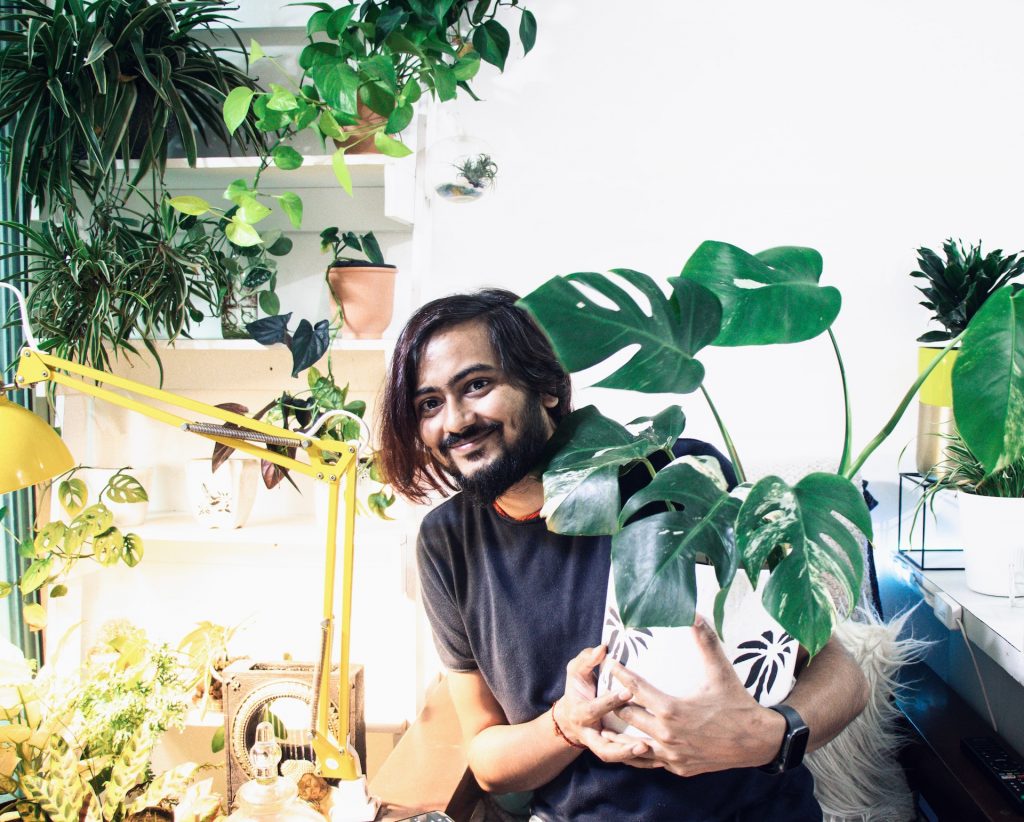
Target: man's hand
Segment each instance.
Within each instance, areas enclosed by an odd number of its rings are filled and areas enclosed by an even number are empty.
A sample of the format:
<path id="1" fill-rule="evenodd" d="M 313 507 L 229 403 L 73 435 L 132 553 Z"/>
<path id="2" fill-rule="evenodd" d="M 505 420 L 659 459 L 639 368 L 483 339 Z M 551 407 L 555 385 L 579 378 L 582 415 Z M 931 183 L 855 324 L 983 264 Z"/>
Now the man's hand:
<path id="1" fill-rule="evenodd" d="M 631 762 L 635 758 L 652 752 L 646 741 L 631 737 L 608 739 L 601 735 L 601 721 L 603 716 L 614 710 L 624 708 L 633 697 L 633 692 L 626 687 L 597 696 L 594 669 L 605 657 L 606 647 L 602 645 L 595 648 L 586 648 L 567 664 L 565 693 L 553 706 L 554 718 L 565 737 L 572 743 L 585 746 L 605 762 Z"/>
<path id="2" fill-rule="evenodd" d="M 620 718 L 649 735 L 648 752 L 638 753 L 628 764 L 640 767 L 663 767 L 680 776 L 690 776 L 710 771 L 759 766 L 768 762 L 777 754 L 785 732 L 785 722 L 779 714 L 760 706 L 741 684 L 723 650 L 713 629 L 698 615 L 694 624 L 694 635 L 703 659 L 707 681 L 697 693 L 686 697 L 673 697 L 659 690 L 642 678 L 613 661 L 612 673 L 625 690 L 633 694 L 633 703 L 614 711 Z M 601 734 L 605 740 L 625 747 L 635 737 L 606 730 Z"/>

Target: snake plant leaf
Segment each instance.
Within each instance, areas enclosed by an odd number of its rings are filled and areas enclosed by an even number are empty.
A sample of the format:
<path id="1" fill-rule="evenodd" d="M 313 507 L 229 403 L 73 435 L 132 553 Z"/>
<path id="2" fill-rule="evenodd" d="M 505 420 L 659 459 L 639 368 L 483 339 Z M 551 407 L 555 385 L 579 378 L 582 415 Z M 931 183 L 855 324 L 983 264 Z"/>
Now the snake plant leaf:
<path id="1" fill-rule="evenodd" d="M 721 489 L 713 480 L 689 463 L 679 463 L 663 469 L 648 487 L 633 497 L 648 493 L 635 504 L 640 507 L 667 494 L 683 508 L 652 515 L 628 524 L 612 537 L 612 563 L 616 595 L 624 623 L 631 627 L 679 626 L 693 624 L 697 598 L 695 564 L 699 553 L 714 563 L 718 584 L 724 589 L 730 585 L 737 569 L 737 554 L 734 547 L 734 525 L 741 503 Z"/>
<path id="2" fill-rule="evenodd" d="M 777 476 L 767 476 L 755 484 L 740 508 L 736 529 L 740 560 L 752 585 L 756 587 L 761 569 L 770 554 L 779 546 L 789 546 L 786 555 L 773 571 L 762 595 L 762 602 L 769 613 L 814 656 L 829 641 L 835 623 L 837 607 L 833 593 L 849 608 L 855 604 L 859 595 L 863 573 L 862 539 L 872 537 L 871 518 L 861 493 L 852 482 L 834 474 L 819 472 L 808 475 L 792 487 Z"/>
<path id="3" fill-rule="evenodd" d="M 708 241 L 701 244 L 684 266 L 680 278 L 698 282 L 714 292 L 722 304 L 723 318 L 721 330 L 713 344 L 720 346 L 761 345 L 801 342 L 813 338 L 830 327 L 840 310 L 841 296 L 837 289 L 817 285 L 823 266 L 820 255 L 814 249 L 795 247 L 778 247 L 753 255 L 727 243 Z"/>
<path id="4" fill-rule="evenodd" d="M 630 345 L 639 344 L 639 349 L 627 362 L 596 384 L 601 387 L 619 388 L 652 393 L 668 392 L 689 393 L 700 387 L 705 368 L 692 356 L 717 334 L 721 311 L 713 294 L 698 285 L 684 283 L 678 291 L 686 299 L 682 308 L 675 294 L 669 300 L 650 277 L 636 271 L 617 269 L 613 272 L 638 290 L 650 302 L 651 315 L 647 314 L 629 293 L 604 274 L 583 272 L 553 278 L 520 300 L 547 333 L 558 356 L 568 371 L 574 372 L 596 365 Z M 583 289 L 592 289 L 614 304 L 614 309 L 598 303 Z"/>
<path id="5" fill-rule="evenodd" d="M 1024 291 L 1008 285 L 995 292 L 985 303 L 968 325 L 952 375 L 954 413 L 960 435 L 989 474 L 999 471 L 1020 459 L 1024 452 Z"/>

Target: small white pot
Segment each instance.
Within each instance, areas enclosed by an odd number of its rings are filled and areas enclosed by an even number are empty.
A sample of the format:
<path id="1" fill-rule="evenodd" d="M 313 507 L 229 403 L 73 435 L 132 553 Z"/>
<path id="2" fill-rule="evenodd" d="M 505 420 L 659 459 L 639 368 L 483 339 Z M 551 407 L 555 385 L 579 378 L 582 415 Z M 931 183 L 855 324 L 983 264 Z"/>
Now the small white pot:
<path id="1" fill-rule="evenodd" d="M 726 601 L 723 624 L 723 648 L 739 679 L 762 706 L 780 703 L 794 687 L 798 643 L 767 612 L 761 603 L 761 595 L 769 574 L 762 571 L 758 591 L 753 591 L 745 574 L 738 570 Z M 602 640 L 609 648 L 608 658 L 614 658 L 662 691 L 675 696 L 686 696 L 696 693 L 707 679 L 702 655 L 697 645 L 692 627 L 659 627 L 647 629 L 623 629 L 615 597 L 614 584 L 610 578 Z M 697 565 L 697 612 L 713 625 L 713 602 L 719 589 L 713 565 Z M 606 661 L 599 669 L 598 694 L 618 685 Z M 642 732 L 610 714 L 604 718 L 605 725 L 616 731 L 644 736 Z"/>
<path id="2" fill-rule="evenodd" d="M 260 474 L 260 460 L 253 458 L 232 457 L 223 463 L 216 472 L 211 472 L 211 460 L 207 458 L 190 460 L 187 466 L 187 489 L 191 513 L 199 524 L 212 528 L 240 528 L 245 524 L 255 500 Z"/>
<path id="3" fill-rule="evenodd" d="M 964 542 L 964 556 L 966 583 L 969 588 L 979 593 L 995 596 L 1010 596 L 1012 586 L 1016 586 L 1015 595 L 1024 591 L 1024 518 L 1024 499 L 992 497 L 958 492 L 961 528 Z"/>
<path id="4" fill-rule="evenodd" d="M 85 482 L 88 496 L 86 506 L 101 502 L 112 512 L 114 524 L 119 528 L 127 528 L 141 525 L 145 520 L 148 510 L 149 500 L 133 503 L 116 503 L 105 497 L 100 501 L 99 495 L 110 479 L 119 470 L 115 468 L 84 468 L 75 472 L 74 477 Z M 152 468 L 127 468 L 125 472 L 138 480 L 148 494 L 151 490 Z M 59 509 L 68 520 L 73 519 L 73 515 L 65 509 L 62 503 L 58 500 Z"/>

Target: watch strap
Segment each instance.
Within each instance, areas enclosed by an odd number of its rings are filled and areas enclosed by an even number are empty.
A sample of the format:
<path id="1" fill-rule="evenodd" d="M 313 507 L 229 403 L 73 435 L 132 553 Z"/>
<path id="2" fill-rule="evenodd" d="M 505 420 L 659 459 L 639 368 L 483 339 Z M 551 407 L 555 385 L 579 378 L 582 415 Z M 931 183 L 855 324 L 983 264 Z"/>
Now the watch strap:
<path id="1" fill-rule="evenodd" d="M 786 731 L 778 753 L 772 761 L 760 767 L 761 771 L 776 774 L 790 770 L 801 764 L 806 748 L 810 730 L 798 712 L 790 706 L 783 704 L 778 704 L 768 707 L 782 716 L 786 722 Z"/>

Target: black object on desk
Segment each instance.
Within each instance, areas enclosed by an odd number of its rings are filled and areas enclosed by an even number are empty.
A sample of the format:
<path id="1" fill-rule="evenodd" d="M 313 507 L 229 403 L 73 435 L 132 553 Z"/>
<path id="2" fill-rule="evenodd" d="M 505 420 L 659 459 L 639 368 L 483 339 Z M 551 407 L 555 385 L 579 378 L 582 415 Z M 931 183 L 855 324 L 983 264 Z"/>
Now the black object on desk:
<path id="1" fill-rule="evenodd" d="M 1002 793 L 1009 799 L 1019 813 L 1024 814 L 1024 760 L 1006 746 L 998 737 L 992 736 L 962 738 L 960 744 L 961 750 L 982 769 L 985 774 L 998 785 Z"/>

